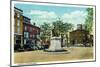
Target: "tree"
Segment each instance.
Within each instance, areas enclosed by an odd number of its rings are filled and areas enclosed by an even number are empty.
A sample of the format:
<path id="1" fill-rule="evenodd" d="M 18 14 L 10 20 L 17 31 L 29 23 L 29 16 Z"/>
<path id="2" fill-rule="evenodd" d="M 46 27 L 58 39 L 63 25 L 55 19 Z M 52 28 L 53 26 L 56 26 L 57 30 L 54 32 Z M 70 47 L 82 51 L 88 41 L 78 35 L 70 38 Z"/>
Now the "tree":
<path id="1" fill-rule="evenodd" d="M 73 24 L 69 23 L 64 23 L 64 22 L 60 20 L 56 20 L 58 21 L 53 22 L 53 26 L 57 28 L 61 34 L 63 34 L 67 32 L 73 28 Z"/>
<path id="2" fill-rule="evenodd" d="M 88 8 L 86 9 L 87 13 L 87 17 L 85 23 L 87 32 L 88 30 L 89 32 L 89 34 L 92 30 L 93 24 L 93 8 Z"/>
<path id="3" fill-rule="evenodd" d="M 67 32 L 73 28 L 73 24 L 64 22 L 62 20 L 58 20 L 54 22 L 53 21 L 53 26 L 56 27 L 57 31 L 58 29 L 61 35 L 61 45 L 63 48 L 63 44 L 64 34 L 65 36 Z M 68 44 L 68 36 L 66 36 L 67 41 L 66 41 Z"/>
<path id="4" fill-rule="evenodd" d="M 44 24 L 40 26 L 42 31 L 42 33 L 40 37 L 42 38 L 40 39 L 46 39 L 47 36 L 50 36 L 51 28 L 50 24 L 45 22 L 44 23 Z"/>

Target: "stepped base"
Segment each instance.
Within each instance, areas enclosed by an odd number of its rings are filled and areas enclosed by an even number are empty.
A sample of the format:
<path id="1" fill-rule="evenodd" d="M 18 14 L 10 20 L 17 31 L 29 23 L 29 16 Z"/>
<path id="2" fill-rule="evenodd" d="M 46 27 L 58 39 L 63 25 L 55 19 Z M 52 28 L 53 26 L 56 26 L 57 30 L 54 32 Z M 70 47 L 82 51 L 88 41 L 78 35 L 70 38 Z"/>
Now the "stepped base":
<path id="1" fill-rule="evenodd" d="M 50 52 L 64 52 L 69 50 L 60 49 L 58 50 L 53 50 L 47 49 L 43 51 Z"/>

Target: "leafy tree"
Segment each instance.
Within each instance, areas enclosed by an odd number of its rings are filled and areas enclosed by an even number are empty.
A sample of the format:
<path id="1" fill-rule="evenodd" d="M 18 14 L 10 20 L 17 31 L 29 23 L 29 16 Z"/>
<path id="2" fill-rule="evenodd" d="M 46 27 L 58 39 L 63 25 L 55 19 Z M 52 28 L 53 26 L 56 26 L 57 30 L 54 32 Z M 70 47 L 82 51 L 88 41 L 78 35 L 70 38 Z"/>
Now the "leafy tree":
<path id="1" fill-rule="evenodd" d="M 73 24 L 67 23 L 62 22 L 64 21 L 59 20 L 54 22 L 53 21 L 53 26 L 57 28 L 61 34 L 63 34 L 67 32 L 71 29 L 73 28 Z"/>
<path id="2" fill-rule="evenodd" d="M 93 8 L 87 8 L 87 17 L 85 22 L 86 28 L 87 31 L 91 32 L 92 31 L 93 23 Z"/>
<path id="3" fill-rule="evenodd" d="M 57 31 L 58 29 L 61 35 L 61 42 L 63 48 L 63 41 L 64 35 L 67 35 L 67 32 L 73 28 L 73 24 L 65 22 L 62 21 L 62 20 L 58 20 L 54 22 L 53 21 L 53 26 L 56 27 Z M 67 40 L 66 42 L 68 42 L 68 36 L 66 36 Z"/>
<path id="4" fill-rule="evenodd" d="M 44 22 L 44 24 L 40 26 L 42 31 L 41 38 L 42 39 L 46 39 L 47 36 L 50 36 L 51 27 L 49 23 Z"/>

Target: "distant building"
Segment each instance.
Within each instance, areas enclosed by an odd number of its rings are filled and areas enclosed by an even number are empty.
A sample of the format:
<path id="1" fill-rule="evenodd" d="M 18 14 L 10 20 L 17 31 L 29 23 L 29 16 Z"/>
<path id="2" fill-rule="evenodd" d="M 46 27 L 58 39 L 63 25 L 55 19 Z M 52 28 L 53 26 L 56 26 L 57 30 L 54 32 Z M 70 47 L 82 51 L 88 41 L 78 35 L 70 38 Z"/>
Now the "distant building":
<path id="1" fill-rule="evenodd" d="M 73 31 L 70 32 L 70 44 L 72 44 L 74 46 L 78 44 L 83 44 L 87 42 L 88 40 L 88 38 L 89 32 L 83 29 L 82 30 L 82 25 L 78 25 L 77 29 Z"/>
<path id="2" fill-rule="evenodd" d="M 23 11 L 22 10 L 15 7 L 14 8 L 14 45 L 19 45 L 23 46 L 23 15 L 22 17 Z"/>

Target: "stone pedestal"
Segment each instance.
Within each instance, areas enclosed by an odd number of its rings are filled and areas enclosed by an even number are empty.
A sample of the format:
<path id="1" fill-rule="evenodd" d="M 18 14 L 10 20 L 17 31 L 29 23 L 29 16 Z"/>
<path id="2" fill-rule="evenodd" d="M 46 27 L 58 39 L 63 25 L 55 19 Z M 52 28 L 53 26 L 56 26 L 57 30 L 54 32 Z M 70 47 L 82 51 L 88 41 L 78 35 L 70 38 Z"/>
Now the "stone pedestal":
<path id="1" fill-rule="evenodd" d="M 51 39 L 49 49 L 46 50 L 50 51 L 63 51 L 63 48 L 61 46 L 61 37 L 51 37 Z"/>

